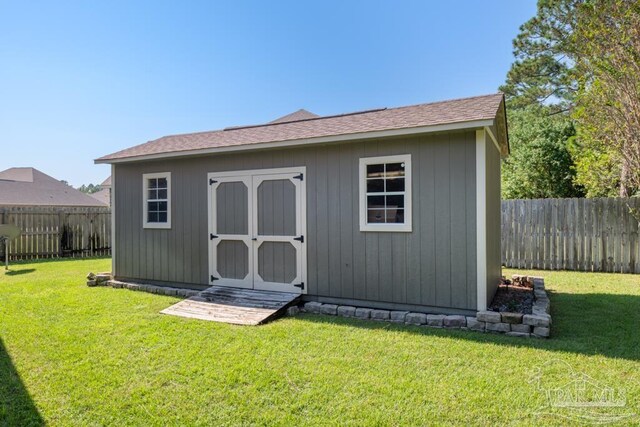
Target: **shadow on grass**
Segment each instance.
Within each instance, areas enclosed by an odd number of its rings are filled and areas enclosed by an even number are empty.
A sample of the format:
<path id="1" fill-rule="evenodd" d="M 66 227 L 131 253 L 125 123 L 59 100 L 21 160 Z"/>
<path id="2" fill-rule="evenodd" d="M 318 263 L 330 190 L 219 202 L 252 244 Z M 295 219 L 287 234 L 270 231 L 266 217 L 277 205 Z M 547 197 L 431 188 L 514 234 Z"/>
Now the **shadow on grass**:
<path id="1" fill-rule="evenodd" d="M 305 314 L 299 318 L 305 321 L 353 326 L 368 329 L 390 330 L 427 335 L 433 335 L 477 342 L 514 347 L 526 347 L 549 351 L 569 352 L 587 355 L 600 355 L 613 358 L 621 358 L 636 361 L 640 360 L 640 333 L 637 328 L 640 323 L 640 295 L 558 293 L 550 293 L 553 323 L 551 328 L 552 334 L 551 339 L 523 338 L 508 337 L 503 335 L 450 329 L 439 329 L 420 326 L 410 326 L 385 322 L 367 321 L 330 316 Z"/>
<path id="2" fill-rule="evenodd" d="M 1 339 L 0 340 L 0 425 L 21 426 L 45 426 L 44 421 L 21 380 L 8 353 L 7 352 Z"/>
<path id="3" fill-rule="evenodd" d="M 89 261 L 96 260 L 111 259 L 111 256 L 95 256 L 91 257 L 78 257 L 77 258 L 71 257 L 47 258 L 15 260 L 11 260 L 9 267 L 26 264 L 42 264 L 59 263 L 81 261 Z M 4 258 L 0 266 L 4 267 Z"/>
<path id="4" fill-rule="evenodd" d="M 5 272 L 5 275 L 10 276 L 14 276 L 18 275 L 29 274 L 34 272 L 37 270 L 34 268 L 29 268 L 27 269 L 19 269 L 17 270 L 11 269 Z"/>

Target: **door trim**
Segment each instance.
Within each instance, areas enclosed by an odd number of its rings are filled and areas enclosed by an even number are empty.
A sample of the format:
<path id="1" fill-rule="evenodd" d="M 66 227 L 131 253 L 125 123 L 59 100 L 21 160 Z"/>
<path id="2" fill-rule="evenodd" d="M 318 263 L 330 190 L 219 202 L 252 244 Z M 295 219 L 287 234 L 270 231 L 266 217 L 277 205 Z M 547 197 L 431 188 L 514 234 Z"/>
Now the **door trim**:
<path id="1" fill-rule="evenodd" d="M 307 177 L 306 170 L 306 166 L 292 167 L 228 171 L 207 173 L 207 201 L 208 233 L 206 237 L 208 241 L 207 245 L 208 249 L 208 271 L 210 276 L 215 274 L 214 267 L 215 264 L 213 247 L 214 243 L 209 238 L 209 233 L 212 233 L 215 228 L 215 212 L 213 205 L 214 186 L 209 184 L 211 178 L 235 178 L 239 181 L 247 180 L 250 184 L 255 176 L 285 174 L 294 173 L 303 175 L 300 187 L 300 207 L 301 211 L 299 217 L 301 234 L 305 236 L 305 241 L 301 244 L 300 255 L 301 259 L 300 261 L 301 267 L 300 276 L 305 287 L 299 292 L 302 294 L 308 294 L 307 271 L 307 214 L 306 181 Z M 253 214 L 254 210 L 253 201 L 254 197 L 253 193 L 252 186 L 248 186 L 249 208 L 249 227 L 250 237 L 254 233 L 253 226 Z M 211 285 L 230 286 L 239 287 L 240 283 L 217 283 L 207 280 L 207 284 Z M 253 268 L 253 261 L 250 254 L 250 272 Z M 249 252 L 253 253 L 253 248 L 249 246 Z M 251 286 L 253 289 L 253 277 Z"/>

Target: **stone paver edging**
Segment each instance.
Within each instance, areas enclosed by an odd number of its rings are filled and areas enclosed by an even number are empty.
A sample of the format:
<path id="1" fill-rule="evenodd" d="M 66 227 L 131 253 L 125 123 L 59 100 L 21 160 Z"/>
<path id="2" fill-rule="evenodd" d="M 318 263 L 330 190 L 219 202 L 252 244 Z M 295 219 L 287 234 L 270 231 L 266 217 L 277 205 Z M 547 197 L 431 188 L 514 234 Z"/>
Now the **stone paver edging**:
<path id="1" fill-rule="evenodd" d="M 288 313 L 293 316 L 300 311 L 314 314 L 335 315 L 343 317 L 381 321 L 385 321 L 437 328 L 462 329 L 482 332 L 499 333 L 515 337 L 524 337 L 549 338 L 552 321 L 550 314 L 550 302 L 545 287 L 543 277 L 513 275 L 512 281 L 521 283 L 527 282 L 533 287 L 534 299 L 532 314 L 527 314 L 506 312 L 480 311 L 474 316 L 433 314 L 416 312 L 384 310 L 361 307 L 336 305 L 317 302 L 307 302 L 299 309 L 290 309 Z"/>
<path id="2" fill-rule="evenodd" d="M 111 273 L 100 273 L 96 274 L 90 273 L 87 277 L 87 286 L 106 286 L 114 288 L 119 288 L 145 292 L 169 296 L 175 296 L 187 298 L 198 295 L 200 291 L 196 290 L 153 285 L 147 284 L 123 282 L 112 279 Z"/>
<path id="3" fill-rule="evenodd" d="M 550 302 L 545 287 L 543 278 L 538 277 L 514 275 L 511 279 L 515 282 L 528 282 L 533 285 L 534 301 L 532 314 L 486 311 L 480 311 L 474 316 L 449 315 L 387 310 L 313 302 L 307 302 L 301 307 L 289 307 L 287 315 L 296 315 L 301 311 L 315 314 L 334 315 L 344 317 L 382 321 L 437 328 L 460 329 L 482 332 L 500 333 L 515 337 L 526 337 L 549 338 L 552 321 L 550 314 Z M 110 273 L 102 273 L 96 274 L 90 273 L 87 277 L 87 286 L 107 286 L 170 296 L 175 296 L 187 298 L 198 295 L 200 291 L 188 289 L 123 282 L 112 280 Z"/>

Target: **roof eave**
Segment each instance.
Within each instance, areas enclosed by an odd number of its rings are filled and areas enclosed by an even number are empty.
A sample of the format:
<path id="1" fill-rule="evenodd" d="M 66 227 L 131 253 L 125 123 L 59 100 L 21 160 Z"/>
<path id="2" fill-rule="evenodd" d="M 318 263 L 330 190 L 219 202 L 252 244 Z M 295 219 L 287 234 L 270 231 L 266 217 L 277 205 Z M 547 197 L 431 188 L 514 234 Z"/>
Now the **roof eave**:
<path id="1" fill-rule="evenodd" d="M 182 157 L 253 150 L 257 150 L 329 143 L 371 139 L 396 136 L 410 135 L 479 128 L 494 125 L 495 119 L 480 119 L 476 120 L 417 127 L 348 134 L 270 142 L 218 147 L 150 154 L 117 158 L 104 157 L 93 160 L 95 164 L 114 164 Z"/>

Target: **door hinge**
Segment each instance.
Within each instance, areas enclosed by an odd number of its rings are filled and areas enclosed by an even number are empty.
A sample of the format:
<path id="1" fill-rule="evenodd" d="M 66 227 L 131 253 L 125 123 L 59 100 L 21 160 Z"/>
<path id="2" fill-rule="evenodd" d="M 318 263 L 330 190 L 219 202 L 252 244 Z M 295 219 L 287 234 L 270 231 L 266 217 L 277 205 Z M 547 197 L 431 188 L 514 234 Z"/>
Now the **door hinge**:
<path id="1" fill-rule="evenodd" d="M 218 238 L 218 236 L 211 233 L 210 232 L 209 238 L 210 236 L 210 240 L 212 240 Z"/>
<path id="2" fill-rule="evenodd" d="M 301 236 L 293 238 L 293 240 L 300 241 L 302 243 L 304 243 L 304 235 L 301 235 Z"/>
<path id="3" fill-rule="evenodd" d="M 209 185 L 214 185 L 212 184 L 219 182 L 213 179 L 209 179 Z"/>
<path id="4" fill-rule="evenodd" d="M 303 181 L 303 175 L 301 172 L 300 174 L 293 177 L 295 179 L 300 179 L 298 180 Z"/>
<path id="5" fill-rule="evenodd" d="M 212 282 L 216 280 L 219 280 L 219 278 L 215 277 L 212 275 L 210 277 L 210 281 L 212 281 Z"/>
<path id="6" fill-rule="evenodd" d="M 303 290 L 304 290 L 305 286 L 305 284 L 306 283 L 302 282 L 298 284 L 294 284 L 293 286 L 297 287 Z"/>

